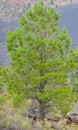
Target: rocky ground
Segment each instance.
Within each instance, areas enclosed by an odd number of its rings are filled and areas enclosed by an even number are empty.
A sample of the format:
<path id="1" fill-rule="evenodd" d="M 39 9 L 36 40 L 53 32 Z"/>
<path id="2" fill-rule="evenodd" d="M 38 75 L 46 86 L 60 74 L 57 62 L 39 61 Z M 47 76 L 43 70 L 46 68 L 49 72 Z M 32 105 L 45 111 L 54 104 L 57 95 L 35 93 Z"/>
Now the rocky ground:
<path id="1" fill-rule="evenodd" d="M 17 19 L 19 16 L 29 8 L 32 6 L 33 6 L 34 2 L 38 1 L 39 0 L 0 0 L 0 19 L 5 21 L 6 19 L 8 21 Z M 72 3 L 77 3 L 78 1 L 78 0 L 43 0 L 45 4 L 53 6 L 60 6 Z"/>

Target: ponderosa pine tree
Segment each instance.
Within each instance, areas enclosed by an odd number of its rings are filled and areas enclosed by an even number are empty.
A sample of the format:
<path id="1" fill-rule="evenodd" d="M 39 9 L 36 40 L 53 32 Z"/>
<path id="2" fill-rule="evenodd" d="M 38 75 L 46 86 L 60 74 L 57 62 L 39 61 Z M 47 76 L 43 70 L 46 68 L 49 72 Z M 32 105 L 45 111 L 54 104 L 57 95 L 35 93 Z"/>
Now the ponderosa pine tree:
<path id="1" fill-rule="evenodd" d="M 34 7 L 28 10 L 24 15 L 20 17 L 19 22 L 19 27 L 17 28 L 13 31 L 8 31 L 7 34 L 6 43 L 7 41 L 7 47 L 11 61 L 9 66 L 4 69 L 3 70 L 4 78 L 4 82 L 6 85 L 8 93 L 12 96 L 13 102 L 16 107 L 21 105 L 27 98 L 29 98 L 37 100 L 38 104 L 39 104 L 40 120 L 44 120 L 47 108 L 53 109 L 50 106 L 54 106 L 64 114 L 70 110 L 70 107 L 73 102 L 75 98 L 75 97 L 72 93 L 72 88 L 70 84 L 69 77 L 71 72 L 75 69 L 76 65 L 75 65 L 73 56 L 75 51 L 71 49 L 71 41 L 65 28 L 62 32 L 61 32 L 58 26 L 59 15 L 52 7 L 48 7 L 44 6 L 43 2 L 37 2 L 39 3 L 35 3 Z"/>

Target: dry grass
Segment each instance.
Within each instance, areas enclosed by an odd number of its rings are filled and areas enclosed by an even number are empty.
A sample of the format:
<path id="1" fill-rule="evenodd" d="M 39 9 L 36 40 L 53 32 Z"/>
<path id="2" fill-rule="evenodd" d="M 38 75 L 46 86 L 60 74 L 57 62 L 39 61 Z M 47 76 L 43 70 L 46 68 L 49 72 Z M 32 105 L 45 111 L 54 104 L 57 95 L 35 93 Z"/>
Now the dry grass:
<path id="1" fill-rule="evenodd" d="M 72 123 L 71 125 L 67 125 L 66 123 L 67 121 L 66 119 L 62 119 L 58 122 L 57 123 L 55 122 L 50 121 L 50 122 L 46 120 L 44 122 L 40 122 L 38 121 L 33 124 L 35 125 L 32 125 L 32 119 L 29 119 L 26 115 L 25 117 L 25 113 L 27 116 L 27 108 L 28 110 L 27 106 L 29 105 L 26 104 L 27 105 L 20 108 L 13 108 L 11 104 L 10 103 L 9 101 L 7 104 L 1 107 L 0 105 L 0 126 L 6 126 L 9 130 L 9 128 L 14 127 L 18 129 L 21 128 L 24 130 L 54 130 L 54 129 L 50 127 L 52 127 L 59 128 L 55 130 L 77 130 L 78 130 L 78 125 L 76 125 Z M 29 102 L 27 103 L 29 104 Z"/>

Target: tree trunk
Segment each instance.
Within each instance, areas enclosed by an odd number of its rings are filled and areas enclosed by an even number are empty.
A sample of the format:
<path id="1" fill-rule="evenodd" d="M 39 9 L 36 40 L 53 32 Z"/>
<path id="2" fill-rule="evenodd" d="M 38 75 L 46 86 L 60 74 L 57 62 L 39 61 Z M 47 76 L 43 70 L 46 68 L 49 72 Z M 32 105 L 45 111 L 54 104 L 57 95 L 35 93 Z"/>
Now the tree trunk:
<path id="1" fill-rule="evenodd" d="M 39 118 L 40 120 L 44 120 L 45 116 L 45 105 L 44 101 L 40 100 L 39 103 L 39 109 L 40 113 Z"/>

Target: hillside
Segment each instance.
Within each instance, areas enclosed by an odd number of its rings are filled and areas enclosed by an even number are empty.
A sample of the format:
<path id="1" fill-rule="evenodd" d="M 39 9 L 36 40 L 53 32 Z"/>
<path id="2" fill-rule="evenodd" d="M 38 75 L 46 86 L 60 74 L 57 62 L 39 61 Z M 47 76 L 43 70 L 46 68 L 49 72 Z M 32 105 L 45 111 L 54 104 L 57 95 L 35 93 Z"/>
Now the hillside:
<path id="1" fill-rule="evenodd" d="M 34 2 L 37 2 L 39 0 L 0 0 L 0 19 L 5 21 L 6 20 L 10 21 L 11 20 L 15 20 L 24 12 L 29 8 L 32 6 L 33 6 Z M 73 4 L 78 2 L 77 0 L 43 0 L 46 5 L 50 5 L 55 7 L 67 5 L 66 4 L 74 3 Z"/>

